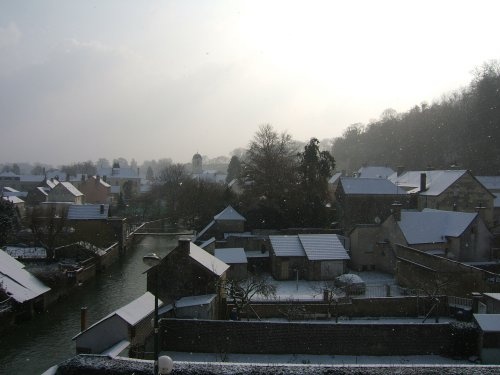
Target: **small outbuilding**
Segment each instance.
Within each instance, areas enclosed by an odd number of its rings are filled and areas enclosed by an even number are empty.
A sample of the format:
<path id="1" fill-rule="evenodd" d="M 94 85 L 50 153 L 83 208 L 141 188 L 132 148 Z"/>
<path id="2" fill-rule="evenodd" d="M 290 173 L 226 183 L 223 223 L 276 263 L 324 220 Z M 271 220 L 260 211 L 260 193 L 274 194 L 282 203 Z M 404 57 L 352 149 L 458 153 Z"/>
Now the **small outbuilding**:
<path id="1" fill-rule="evenodd" d="M 478 325 L 481 332 L 479 342 L 479 352 L 481 360 L 483 364 L 500 364 L 500 314 L 474 314 L 474 318 Z"/>

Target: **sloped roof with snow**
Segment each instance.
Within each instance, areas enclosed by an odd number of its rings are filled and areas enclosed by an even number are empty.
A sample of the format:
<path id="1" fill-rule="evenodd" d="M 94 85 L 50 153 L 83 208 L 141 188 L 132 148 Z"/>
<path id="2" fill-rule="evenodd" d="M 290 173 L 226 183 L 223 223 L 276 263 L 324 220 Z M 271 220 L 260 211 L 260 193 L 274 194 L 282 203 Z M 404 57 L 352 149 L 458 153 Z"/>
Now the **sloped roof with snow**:
<path id="1" fill-rule="evenodd" d="M 109 210 L 109 204 L 86 204 L 82 205 L 70 205 L 68 211 L 67 218 L 70 220 L 93 220 L 104 219 L 108 218 Z M 101 214 L 101 206 L 103 206 L 103 210 Z"/>
<path id="2" fill-rule="evenodd" d="M 361 167 L 358 171 L 358 178 L 382 178 L 386 179 L 390 176 L 395 172 L 394 170 L 388 167 L 376 166 L 368 166 L 366 167 Z"/>
<path id="3" fill-rule="evenodd" d="M 421 212 L 407 211 L 401 211 L 401 220 L 398 224 L 404 235 L 408 244 L 439 243 L 446 242 L 446 237 L 459 237 L 475 219 L 478 214 L 452 211 L 446 211 L 429 209 L 425 209 Z"/>
<path id="4" fill-rule="evenodd" d="M 23 200 L 16 196 L 3 196 L 2 198 L 7 201 L 10 201 L 11 203 L 16 204 L 24 203 L 24 200 Z"/>
<path id="5" fill-rule="evenodd" d="M 83 193 L 78 190 L 72 183 L 68 182 L 60 182 L 60 185 L 64 186 L 65 189 L 69 191 L 74 197 L 83 196 Z"/>
<path id="6" fill-rule="evenodd" d="M 3 250 L 9 255 L 14 258 L 18 258 L 41 259 L 46 259 L 47 255 L 46 249 L 42 247 L 33 247 L 11 246 L 5 246 Z"/>
<path id="7" fill-rule="evenodd" d="M 47 192 L 45 187 L 37 187 L 36 189 L 44 195 L 47 196 L 48 194 L 48 192 Z"/>
<path id="8" fill-rule="evenodd" d="M 361 178 L 341 177 L 340 182 L 346 195 L 406 195 L 407 192 L 390 181 L 382 178 Z"/>
<path id="9" fill-rule="evenodd" d="M 201 237 L 211 228 L 215 225 L 215 221 L 213 220 L 203 229 L 197 234 L 196 238 L 200 238 Z"/>
<path id="10" fill-rule="evenodd" d="M 218 214 L 214 216 L 214 220 L 235 221 L 245 221 L 247 220 L 229 205 L 222 211 Z"/>
<path id="11" fill-rule="evenodd" d="M 204 248 L 210 245 L 216 241 L 215 237 L 211 237 L 211 238 L 205 241 L 198 246 L 202 248 L 202 249 L 206 249 Z"/>
<path id="12" fill-rule="evenodd" d="M 219 259 L 227 264 L 244 264 L 248 263 L 247 258 L 245 252 L 243 248 L 221 248 L 214 250 L 215 257 Z"/>
<path id="13" fill-rule="evenodd" d="M 298 236 L 306 254 L 309 260 L 346 260 L 350 259 L 343 245 L 336 234 L 300 234 Z"/>
<path id="14" fill-rule="evenodd" d="M 0 250 L 0 282 L 5 291 L 15 300 L 20 303 L 33 299 L 49 291 L 50 289 L 34 276 L 24 269 L 25 266 L 2 250 Z"/>
<path id="15" fill-rule="evenodd" d="M 128 304 L 120 308 L 109 314 L 92 325 L 72 338 L 73 340 L 94 327 L 113 316 L 117 315 L 127 323 L 130 325 L 134 326 L 153 312 L 155 307 L 155 297 L 151 292 L 146 292 L 141 296 L 134 300 Z M 159 298 L 158 302 L 159 306 L 163 306 L 163 302 Z"/>
<path id="16" fill-rule="evenodd" d="M 269 236 L 275 255 L 281 257 L 301 257 L 306 256 L 310 261 L 319 260 L 347 260 L 349 257 L 342 243 L 339 239 L 337 235 L 331 234 L 300 234 L 302 235 L 280 236 L 282 235 Z"/>
<path id="17" fill-rule="evenodd" d="M 306 254 L 299 239 L 296 235 L 289 236 L 285 235 L 270 235 L 269 238 L 275 254 L 279 257 L 301 257 L 306 256 Z"/>
<path id="18" fill-rule="evenodd" d="M 230 266 L 220 260 L 201 248 L 194 244 L 195 243 L 190 242 L 190 257 L 208 270 L 219 276 L 221 276 Z"/>
<path id="19" fill-rule="evenodd" d="M 216 296 L 216 294 L 207 294 L 209 295 L 204 295 L 190 296 L 184 297 L 176 301 L 176 308 L 188 307 L 195 306 L 206 305 L 212 302 Z"/>
<path id="20" fill-rule="evenodd" d="M 409 193 L 417 193 L 420 191 L 420 181 L 422 172 L 426 174 L 426 191 L 419 193 L 420 195 L 437 196 L 442 193 L 467 172 L 466 170 L 434 170 L 430 171 L 409 171 L 403 174 L 398 177 L 397 174 L 393 174 L 389 179 L 394 183 L 408 190 Z"/>
<path id="21" fill-rule="evenodd" d="M 476 179 L 484 186 L 489 190 L 492 191 L 500 191 L 500 176 L 476 176 Z"/>
<path id="22" fill-rule="evenodd" d="M 342 174 L 341 172 L 338 172 L 334 174 L 328 181 L 329 184 L 333 184 L 340 178 Z"/>
<path id="23" fill-rule="evenodd" d="M 472 314 L 483 332 L 500 332 L 500 314 Z"/>

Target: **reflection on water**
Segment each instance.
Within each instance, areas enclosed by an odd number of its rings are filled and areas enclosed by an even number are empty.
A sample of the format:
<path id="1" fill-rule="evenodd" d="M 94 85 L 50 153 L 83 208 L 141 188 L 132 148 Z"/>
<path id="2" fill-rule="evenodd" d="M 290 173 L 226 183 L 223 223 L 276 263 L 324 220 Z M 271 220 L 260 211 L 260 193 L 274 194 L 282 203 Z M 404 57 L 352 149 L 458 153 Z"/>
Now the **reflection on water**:
<path id="1" fill-rule="evenodd" d="M 146 275 L 142 273 L 148 268 L 142 261 L 143 255 L 155 251 L 161 258 L 177 245 L 177 237 L 145 236 L 130 247 L 127 255 L 111 267 L 107 269 L 96 278 L 79 287 L 75 292 L 56 305 L 49 306 L 49 310 L 45 313 L 28 322 L 24 323 L 5 333 L 0 338 L 0 374 L 39 374 L 75 354 L 75 344 L 71 339 L 80 331 L 80 307 L 88 306 L 87 319 L 89 325 L 93 324 L 111 312 L 133 300 L 146 291 Z"/>

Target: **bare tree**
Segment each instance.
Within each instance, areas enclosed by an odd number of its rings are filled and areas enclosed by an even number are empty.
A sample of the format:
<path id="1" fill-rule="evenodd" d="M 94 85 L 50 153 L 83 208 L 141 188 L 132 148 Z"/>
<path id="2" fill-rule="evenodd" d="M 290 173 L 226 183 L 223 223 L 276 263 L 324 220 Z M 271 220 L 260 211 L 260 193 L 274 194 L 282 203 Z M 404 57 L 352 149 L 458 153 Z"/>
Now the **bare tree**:
<path id="1" fill-rule="evenodd" d="M 323 299 L 327 304 L 327 314 L 328 318 L 331 318 L 332 307 L 335 314 L 335 318 L 336 324 L 338 321 L 338 305 L 342 299 L 346 297 L 346 292 L 345 287 L 339 287 L 336 285 L 334 280 L 325 280 L 312 285 L 311 288 L 317 295 L 321 294 L 323 295 Z"/>
<path id="2" fill-rule="evenodd" d="M 241 312 L 245 312 L 248 318 L 248 313 L 247 309 L 251 307 L 251 303 L 254 297 L 258 295 L 268 298 L 273 298 L 276 294 L 276 285 L 272 283 L 270 279 L 257 275 L 250 274 L 246 279 L 240 280 L 229 279 L 222 282 L 221 285 L 229 299 L 233 302 L 236 308 L 238 317 L 239 317 Z M 257 318 L 259 318 L 256 313 Z"/>

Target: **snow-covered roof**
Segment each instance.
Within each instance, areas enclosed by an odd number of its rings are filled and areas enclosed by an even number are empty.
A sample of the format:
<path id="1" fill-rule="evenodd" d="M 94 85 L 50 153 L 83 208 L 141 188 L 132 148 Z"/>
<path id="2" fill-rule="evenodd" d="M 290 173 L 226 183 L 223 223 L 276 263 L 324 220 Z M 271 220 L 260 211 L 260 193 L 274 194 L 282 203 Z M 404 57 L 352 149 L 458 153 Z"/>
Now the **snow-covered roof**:
<path id="1" fill-rule="evenodd" d="M 304 249 L 301 244 L 298 236 L 294 235 L 290 236 L 284 235 L 270 235 L 269 238 L 275 254 L 279 257 L 302 257 L 306 256 Z"/>
<path id="2" fill-rule="evenodd" d="M 215 221 L 211 221 L 204 229 L 197 234 L 196 238 L 200 238 L 201 237 L 211 228 L 215 225 Z"/>
<path id="3" fill-rule="evenodd" d="M 2 189 L 4 193 L 7 192 L 12 193 L 19 192 L 19 191 L 10 187 L 2 187 Z"/>
<path id="4" fill-rule="evenodd" d="M 490 298 L 495 299 L 495 300 L 500 301 L 500 293 L 482 293 L 486 296 Z"/>
<path id="5" fill-rule="evenodd" d="M 379 178 L 361 178 L 341 177 L 340 182 L 345 193 L 349 195 L 406 195 L 407 192 L 387 179 Z"/>
<path id="6" fill-rule="evenodd" d="M 442 193 L 467 172 L 466 170 L 434 170 L 430 171 L 409 171 L 404 173 L 398 177 L 396 173 L 389 177 L 390 180 L 399 186 L 404 187 L 410 193 L 419 193 L 420 195 L 437 196 Z M 426 191 L 420 193 L 420 181 L 422 172 L 426 174 Z"/>
<path id="7" fill-rule="evenodd" d="M 358 171 L 358 178 L 382 178 L 386 179 L 390 176 L 395 172 L 394 170 L 388 167 L 376 166 L 368 166 L 366 167 L 361 167 Z"/>
<path id="8" fill-rule="evenodd" d="M 207 294 L 209 295 L 204 295 L 192 296 L 184 297 L 178 300 L 175 304 L 176 308 L 189 307 L 193 306 L 206 305 L 212 302 L 216 296 L 216 294 Z"/>
<path id="9" fill-rule="evenodd" d="M 476 179 L 484 186 L 489 190 L 492 191 L 500 191 L 500 176 L 476 176 Z"/>
<path id="10" fill-rule="evenodd" d="M 23 200 L 16 196 L 3 196 L 2 198 L 7 201 L 10 201 L 11 203 L 16 204 L 24 203 L 24 200 Z"/>
<path id="11" fill-rule="evenodd" d="M 500 193 L 493 193 L 494 197 L 495 196 L 493 205 L 495 208 L 500 207 Z"/>
<path id="12" fill-rule="evenodd" d="M 281 257 L 301 257 L 306 256 L 310 260 L 346 260 L 350 258 L 337 235 L 331 234 L 302 234 L 300 235 L 285 236 L 277 235 L 269 236 L 275 255 Z"/>
<path id="13" fill-rule="evenodd" d="M 44 195 L 47 196 L 48 194 L 48 193 L 45 187 L 37 187 L 36 189 Z"/>
<path id="14" fill-rule="evenodd" d="M 146 292 L 141 296 L 124 306 L 109 314 L 92 325 L 72 338 L 74 340 L 82 334 L 88 331 L 102 322 L 106 320 L 115 315 L 119 316 L 123 320 L 130 325 L 134 326 L 153 312 L 155 307 L 155 297 L 151 292 Z M 159 307 L 164 303 L 160 300 L 158 300 Z"/>
<path id="15" fill-rule="evenodd" d="M 410 244 L 435 243 L 441 243 L 446 242 L 446 237 L 459 237 L 474 220 L 478 214 L 452 211 L 446 211 L 429 209 L 425 209 L 421 212 L 407 211 L 401 211 L 401 219 L 398 223 L 409 245 Z"/>
<path id="16" fill-rule="evenodd" d="M 72 195 L 76 197 L 81 196 L 83 196 L 83 193 L 78 190 L 72 183 L 68 182 L 60 182 L 60 185 L 64 186 Z"/>
<path id="17" fill-rule="evenodd" d="M 18 175 L 11 171 L 6 171 L 8 172 L 4 172 L 0 173 L 0 177 L 20 177 L 20 175 Z"/>
<path id="18" fill-rule="evenodd" d="M 329 184 L 333 184 L 340 178 L 342 174 L 341 172 L 338 172 L 334 174 L 328 181 Z"/>
<path id="19" fill-rule="evenodd" d="M 203 249 L 216 241 L 215 237 L 211 237 L 211 238 L 207 240 L 198 246 L 201 247 Z"/>
<path id="20" fill-rule="evenodd" d="M 216 275 L 221 276 L 230 266 L 212 255 L 196 245 L 190 241 L 190 257 L 196 261 L 210 271 L 216 274 Z"/>
<path id="21" fill-rule="evenodd" d="M 300 234 L 298 236 L 307 256 L 309 260 L 346 260 L 350 259 L 343 245 L 336 234 Z"/>
<path id="22" fill-rule="evenodd" d="M 42 247 L 33 247 L 11 246 L 5 246 L 3 249 L 7 254 L 16 259 L 20 258 L 37 259 L 45 259 L 47 256 L 46 249 Z"/>
<path id="23" fill-rule="evenodd" d="M 500 332 L 500 314 L 472 314 L 483 332 Z"/>
<path id="24" fill-rule="evenodd" d="M 0 250 L 0 283 L 5 291 L 15 300 L 20 303 L 33 299 L 49 291 L 50 289 L 34 276 L 24 269 L 24 265 L 2 250 Z"/>
<path id="25" fill-rule="evenodd" d="M 247 220 L 229 205 L 222 211 L 218 214 L 214 216 L 214 220 L 235 221 L 245 221 Z"/>
<path id="26" fill-rule="evenodd" d="M 109 204 L 93 204 L 75 205 L 77 204 L 69 206 L 67 217 L 70 220 L 88 220 L 107 219 L 109 212 Z"/>
<path id="27" fill-rule="evenodd" d="M 46 179 L 46 183 L 49 188 L 52 189 L 59 184 L 59 181 L 56 179 Z"/>
<path id="28" fill-rule="evenodd" d="M 220 248 L 220 249 L 214 249 L 215 257 L 219 259 L 227 264 L 246 264 L 247 260 L 245 252 L 243 248 Z"/>

